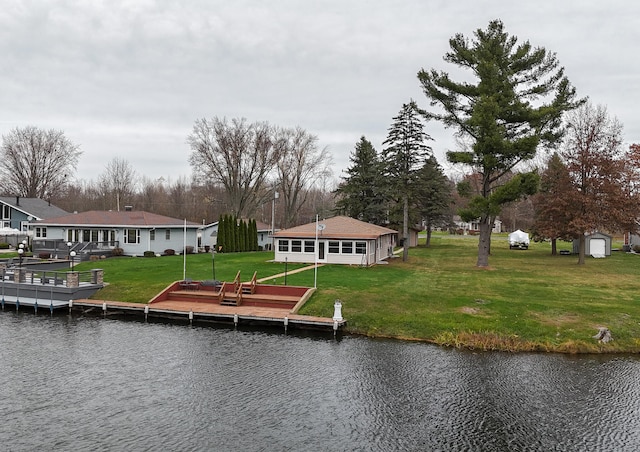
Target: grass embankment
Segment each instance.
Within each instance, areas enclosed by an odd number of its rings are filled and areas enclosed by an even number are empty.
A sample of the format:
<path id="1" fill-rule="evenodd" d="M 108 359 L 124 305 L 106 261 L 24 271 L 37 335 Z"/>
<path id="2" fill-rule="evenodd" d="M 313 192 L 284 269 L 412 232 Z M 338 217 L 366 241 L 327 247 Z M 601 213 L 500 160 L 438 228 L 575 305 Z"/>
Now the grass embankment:
<path id="1" fill-rule="evenodd" d="M 348 320 L 348 331 L 369 336 L 422 340 L 444 345 L 489 350 L 577 352 L 640 352 L 640 256 L 618 252 L 605 259 L 588 259 L 585 266 L 577 266 L 577 256 L 551 256 L 549 243 L 533 243 L 527 251 L 509 250 L 506 238 L 497 236 L 492 241 L 491 269 L 476 269 L 477 237 L 435 236 L 431 248 L 419 247 L 411 250 L 408 263 L 395 258 L 389 264 L 366 268 L 331 265 L 318 268 L 318 291 L 301 310 L 302 314 L 332 317 L 334 300 L 342 300 L 344 317 Z M 171 282 L 182 278 L 182 256 L 155 258 L 117 258 L 99 262 L 110 285 L 96 294 L 97 299 L 146 302 Z M 272 253 L 247 253 L 243 254 L 216 255 L 216 279 L 231 280 L 239 269 L 245 281 L 257 270 L 259 278 L 284 272 L 284 264 L 269 263 Z M 187 255 L 187 276 L 194 279 L 212 279 L 211 255 Z M 313 286 L 314 274 L 313 270 L 287 276 L 287 284 Z M 601 345 L 592 337 L 602 325 L 611 330 L 614 341 Z M 96 265 L 84 263 L 78 269 L 87 269 Z M 288 270 L 299 268 L 300 264 L 288 264 Z M 283 277 L 269 282 L 283 283 Z"/>

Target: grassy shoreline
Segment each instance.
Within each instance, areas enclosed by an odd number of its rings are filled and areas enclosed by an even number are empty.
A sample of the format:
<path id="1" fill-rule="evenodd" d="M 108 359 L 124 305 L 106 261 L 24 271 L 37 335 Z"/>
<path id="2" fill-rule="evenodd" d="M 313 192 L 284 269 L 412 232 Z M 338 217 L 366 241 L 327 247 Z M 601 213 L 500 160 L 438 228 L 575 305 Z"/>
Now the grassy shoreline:
<path id="1" fill-rule="evenodd" d="M 332 317 L 334 300 L 341 299 L 348 332 L 365 336 L 429 342 L 445 346 L 483 350 L 560 352 L 565 353 L 640 353 L 640 255 L 617 252 L 604 259 L 588 259 L 585 266 L 577 266 L 577 256 L 551 256 L 549 243 L 533 243 L 527 251 L 510 250 L 505 236 L 494 236 L 489 270 L 475 268 L 477 237 L 435 235 L 430 248 L 422 246 L 411 249 L 408 263 L 394 258 L 388 264 L 367 268 L 330 265 L 319 268 L 317 274 L 318 290 L 299 313 Z M 96 294 L 93 298 L 145 302 L 171 282 L 182 278 L 183 257 L 176 256 L 156 258 L 117 258 L 99 262 L 110 285 Z M 215 264 L 209 254 L 187 255 L 187 277 L 195 279 L 211 279 L 214 264 L 217 279 L 231 280 L 239 269 L 246 280 L 256 269 L 260 278 L 285 271 L 284 264 L 268 262 L 273 254 L 267 252 L 215 255 Z M 287 285 L 314 286 L 314 271 L 287 275 Z M 614 340 L 607 344 L 600 344 L 592 337 L 600 326 L 609 327 Z M 79 270 L 95 267 L 95 263 L 82 263 Z M 274 278 L 271 283 L 284 284 L 284 278 Z M 289 264 L 286 269 L 292 270 L 303 265 Z M 561 249 L 570 249 L 569 243 L 561 245 Z"/>

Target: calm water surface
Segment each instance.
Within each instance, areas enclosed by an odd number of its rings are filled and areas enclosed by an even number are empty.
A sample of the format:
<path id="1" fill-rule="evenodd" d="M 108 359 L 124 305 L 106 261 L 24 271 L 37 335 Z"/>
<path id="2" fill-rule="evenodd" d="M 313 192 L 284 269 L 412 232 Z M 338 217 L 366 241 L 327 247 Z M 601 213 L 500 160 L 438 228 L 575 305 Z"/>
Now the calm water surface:
<path id="1" fill-rule="evenodd" d="M 0 437 L 2 450 L 51 450 L 70 451 L 119 450 L 324 451 L 426 451 L 437 450 L 506 451 L 561 450 L 640 451 L 640 360 L 634 356 L 575 356 L 529 354 L 469 353 L 422 344 L 349 337 L 336 340 L 330 336 L 311 337 L 194 326 L 73 317 L 0 312 L 0 416 Z"/>

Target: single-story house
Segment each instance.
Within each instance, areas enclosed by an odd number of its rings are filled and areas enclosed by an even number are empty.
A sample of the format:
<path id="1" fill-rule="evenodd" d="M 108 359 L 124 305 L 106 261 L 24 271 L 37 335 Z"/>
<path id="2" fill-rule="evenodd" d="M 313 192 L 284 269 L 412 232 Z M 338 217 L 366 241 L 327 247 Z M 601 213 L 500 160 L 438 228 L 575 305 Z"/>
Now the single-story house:
<path id="1" fill-rule="evenodd" d="M 279 231 L 273 234 L 275 242 L 274 261 L 281 262 L 345 264 L 368 266 L 381 262 L 393 255 L 393 250 L 397 242 L 397 231 L 344 216 L 339 216 Z"/>
<path id="2" fill-rule="evenodd" d="M 602 257 L 609 256 L 611 255 L 612 241 L 612 236 L 599 232 L 595 232 L 585 236 L 585 256 Z M 573 254 L 579 254 L 579 239 L 575 239 L 573 242 Z"/>
<path id="3" fill-rule="evenodd" d="M 201 239 L 200 241 L 201 247 L 208 246 L 215 249 L 217 243 L 218 227 L 219 222 L 217 221 L 206 225 L 202 225 L 199 232 Z M 256 220 L 256 225 L 258 237 L 258 245 L 261 250 L 270 250 L 272 245 L 272 233 L 271 226 Z M 277 232 L 279 229 L 275 229 Z"/>
<path id="4" fill-rule="evenodd" d="M 479 233 L 480 227 L 479 220 L 475 220 L 470 222 L 464 222 L 459 215 L 454 215 L 453 221 L 457 229 L 462 230 L 464 235 L 471 234 Z M 498 233 L 502 232 L 502 221 L 496 217 L 492 229 L 492 233 Z"/>
<path id="5" fill-rule="evenodd" d="M 35 220 L 41 220 L 46 218 L 60 216 L 68 214 L 69 213 L 53 205 L 49 202 L 38 198 L 25 198 L 18 196 L 0 197 L 0 207 L 1 211 L 0 226 L 0 230 L 6 230 L 5 236 L 0 234 L 0 241 L 16 246 L 18 242 L 28 238 L 28 223 Z"/>
<path id="6" fill-rule="evenodd" d="M 170 248 L 177 254 L 185 252 L 185 246 L 197 251 L 197 234 L 200 224 L 147 212 L 125 210 L 127 211 L 91 211 L 76 213 L 30 222 L 28 227 L 34 232 L 32 246 L 34 254 L 48 252 L 53 256 L 68 257 L 72 250 L 82 259 L 88 259 L 89 255 L 109 252 L 114 248 L 121 248 L 126 256 L 142 256 L 145 251 L 152 251 L 156 254 L 162 254 Z"/>

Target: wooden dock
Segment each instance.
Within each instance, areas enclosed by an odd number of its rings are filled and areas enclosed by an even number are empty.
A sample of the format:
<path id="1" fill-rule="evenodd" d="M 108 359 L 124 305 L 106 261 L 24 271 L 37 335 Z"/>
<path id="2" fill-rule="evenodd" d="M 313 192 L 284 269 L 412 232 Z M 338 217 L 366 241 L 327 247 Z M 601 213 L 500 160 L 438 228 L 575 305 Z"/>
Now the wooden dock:
<path id="1" fill-rule="evenodd" d="M 343 328 L 347 320 L 335 321 L 331 318 L 308 316 L 293 313 L 288 309 L 253 306 L 228 306 L 211 303 L 207 303 L 184 301 L 157 301 L 151 304 L 134 303 L 100 300 L 83 299 L 73 301 L 72 309 L 99 311 L 106 315 L 111 314 L 124 313 L 161 318 L 182 318 L 190 322 L 204 320 L 230 324 L 262 324 L 276 326 L 329 330 L 337 331 Z"/>

